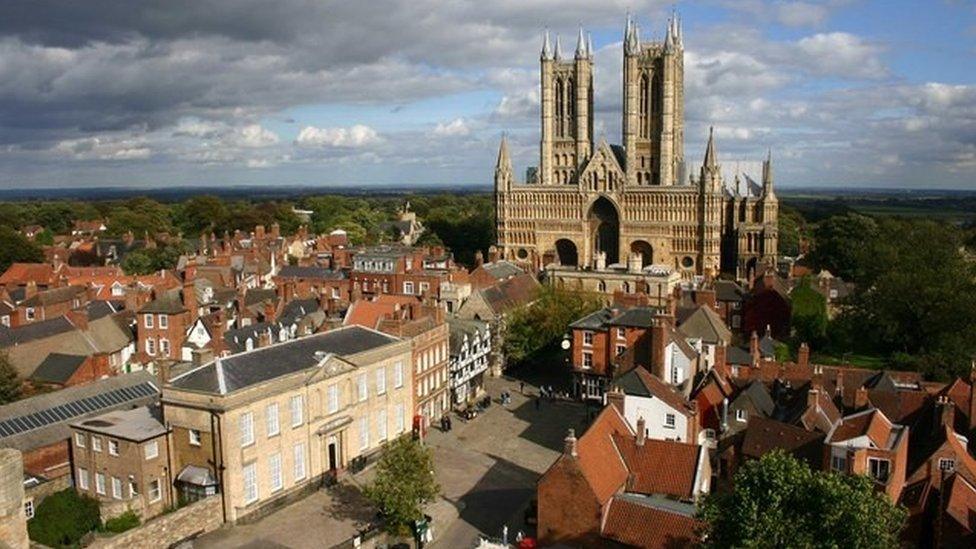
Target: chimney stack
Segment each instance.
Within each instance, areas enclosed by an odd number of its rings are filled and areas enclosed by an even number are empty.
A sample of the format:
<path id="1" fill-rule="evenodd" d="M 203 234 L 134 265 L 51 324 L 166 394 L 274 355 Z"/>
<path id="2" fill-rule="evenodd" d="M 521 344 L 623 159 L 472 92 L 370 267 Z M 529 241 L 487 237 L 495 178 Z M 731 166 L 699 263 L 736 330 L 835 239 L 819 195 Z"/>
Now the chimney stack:
<path id="1" fill-rule="evenodd" d="M 657 316 L 652 322 L 650 331 L 651 357 L 651 369 L 652 373 L 662 380 L 670 379 L 665 372 L 667 367 L 665 353 L 668 342 L 668 329 L 666 325 L 667 317 L 661 316 Z"/>
<path id="2" fill-rule="evenodd" d="M 567 435 L 564 440 L 564 454 L 571 457 L 576 458 L 578 455 L 577 440 L 574 429 L 570 428 Z"/>
<path id="3" fill-rule="evenodd" d="M 38 293 L 38 287 L 36 281 L 32 280 L 28 280 L 28 281 L 25 287 L 25 300 L 32 297 Z"/>
<path id="4" fill-rule="evenodd" d="M 756 366 L 759 364 L 761 356 L 760 357 L 759 340 L 757 333 L 753 331 L 750 337 L 750 353 L 752 360 L 752 365 Z"/>
<path id="5" fill-rule="evenodd" d="M 499 260 L 499 252 L 496 246 L 492 245 L 493 246 L 489 246 L 488 253 L 488 262 L 494 262 Z"/>
<path id="6" fill-rule="evenodd" d="M 262 348 L 270 346 L 272 342 L 272 338 L 270 328 L 269 328 L 258 333 L 257 347 Z"/>
<path id="7" fill-rule="evenodd" d="M 809 358 L 810 352 L 809 347 L 806 342 L 802 342 L 798 350 L 798 355 L 797 362 L 799 368 L 804 369 L 809 366 Z"/>
<path id="8" fill-rule="evenodd" d="M 607 403 L 615 407 L 620 414 L 624 415 L 624 401 L 625 395 L 619 386 L 614 386 L 607 393 Z"/>
<path id="9" fill-rule="evenodd" d="M 195 322 L 199 315 L 199 306 L 196 295 L 195 284 L 192 279 L 191 279 L 184 282 L 183 289 L 183 304 L 190 314 L 190 323 Z"/>
<path id="10" fill-rule="evenodd" d="M 484 263 L 484 257 L 480 249 L 475 252 L 475 258 L 474 256 L 475 263 L 475 267 L 479 267 L 483 265 Z"/>
<path id="11" fill-rule="evenodd" d="M 639 416 L 636 423 L 636 445 L 640 447 L 644 446 L 646 439 L 646 424 L 645 420 L 643 416 Z"/>
<path id="12" fill-rule="evenodd" d="M 856 409 L 865 408 L 868 404 L 868 390 L 862 386 L 858 387 L 855 393 L 855 400 L 854 404 Z"/>

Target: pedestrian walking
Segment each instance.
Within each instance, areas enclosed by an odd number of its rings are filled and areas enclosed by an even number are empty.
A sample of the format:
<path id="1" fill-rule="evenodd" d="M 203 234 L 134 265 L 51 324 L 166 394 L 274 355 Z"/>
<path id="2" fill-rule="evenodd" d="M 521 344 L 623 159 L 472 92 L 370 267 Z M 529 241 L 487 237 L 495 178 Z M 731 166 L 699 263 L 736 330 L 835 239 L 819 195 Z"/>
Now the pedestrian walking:
<path id="1" fill-rule="evenodd" d="M 520 394 L 524 395 L 524 385 L 525 387 L 524 381 L 520 381 L 520 385 L 519 383 L 520 389 Z"/>

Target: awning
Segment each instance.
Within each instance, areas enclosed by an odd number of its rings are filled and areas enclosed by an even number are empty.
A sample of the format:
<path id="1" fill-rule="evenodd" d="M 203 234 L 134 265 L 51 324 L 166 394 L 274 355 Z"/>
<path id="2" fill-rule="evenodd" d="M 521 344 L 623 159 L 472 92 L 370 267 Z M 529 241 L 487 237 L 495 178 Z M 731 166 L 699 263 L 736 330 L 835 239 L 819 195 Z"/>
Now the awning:
<path id="1" fill-rule="evenodd" d="M 327 434 L 352 423 L 353 419 L 349 416 L 344 416 L 330 420 L 323 424 L 316 430 L 317 434 L 322 435 Z"/>

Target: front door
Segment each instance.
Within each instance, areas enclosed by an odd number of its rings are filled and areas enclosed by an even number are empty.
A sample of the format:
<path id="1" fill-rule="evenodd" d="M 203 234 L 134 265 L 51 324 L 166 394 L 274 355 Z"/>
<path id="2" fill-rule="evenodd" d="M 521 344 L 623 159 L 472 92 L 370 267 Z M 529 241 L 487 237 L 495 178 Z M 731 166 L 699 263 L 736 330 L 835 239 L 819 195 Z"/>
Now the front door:
<path id="1" fill-rule="evenodd" d="M 329 441 L 328 446 L 328 457 L 329 471 L 334 474 L 338 468 L 338 451 L 337 442 L 333 436 Z"/>

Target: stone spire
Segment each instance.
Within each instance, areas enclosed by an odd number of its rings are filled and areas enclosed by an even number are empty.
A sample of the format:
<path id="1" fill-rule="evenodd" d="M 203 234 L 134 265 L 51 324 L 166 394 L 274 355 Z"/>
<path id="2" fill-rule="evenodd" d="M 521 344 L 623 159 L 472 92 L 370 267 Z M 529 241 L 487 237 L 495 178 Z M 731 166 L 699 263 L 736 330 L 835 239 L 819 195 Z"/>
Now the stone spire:
<path id="1" fill-rule="evenodd" d="M 585 59 L 588 57 L 587 52 L 586 40 L 585 40 L 582 26 L 579 27 L 577 44 L 575 54 L 575 59 Z"/>
<path id="2" fill-rule="evenodd" d="M 512 166 L 507 143 L 507 137 L 503 133 L 500 145 L 496 167 L 496 171 L 501 172 L 512 172 Z"/>
<path id="3" fill-rule="evenodd" d="M 544 33 L 544 36 L 541 54 L 541 58 L 544 60 L 551 60 L 553 56 L 552 55 L 552 49 L 550 43 L 550 34 L 547 28 Z"/>
<path id="4" fill-rule="evenodd" d="M 768 149 L 767 158 L 763 163 L 762 180 L 763 192 L 763 196 L 774 196 L 773 181 L 773 173 L 771 153 L 771 149 Z"/>
<path id="5" fill-rule="evenodd" d="M 664 46 L 665 51 L 672 51 L 674 47 L 674 28 L 675 30 L 674 17 L 669 18 L 667 27 L 666 32 L 666 36 Z"/>
<path id="6" fill-rule="evenodd" d="M 587 52 L 587 57 L 591 59 L 593 55 L 594 51 L 592 41 L 592 37 L 590 33 L 587 33 L 587 42 L 586 46 Z"/>
<path id="7" fill-rule="evenodd" d="M 681 23 L 680 18 L 676 13 L 675 17 L 676 21 L 676 31 L 675 38 L 676 44 L 679 48 L 683 48 L 683 36 Z"/>
<path id="8" fill-rule="evenodd" d="M 557 32 L 555 43 L 555 47 L 554 58 L 557 60 L 561 60 L 563 56 L 562 56 L 560 36 Z"/>
<path id="9" fill-rule="evenodd" d="M 630 55 L 638 55 L 640 48 L 639 31 L 636 22 L 634 22 L 628 13 L 625 32 L 624 45 L 625 54 Z"/>
<path id="10" fill-rule="evenodd" d="M 717 160 L 714 143 L 714 128 L 710 126 L 709 134 L 704 161 L 704 167 L 708 169 L 714 169 L 717 165 Z"/>

